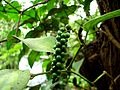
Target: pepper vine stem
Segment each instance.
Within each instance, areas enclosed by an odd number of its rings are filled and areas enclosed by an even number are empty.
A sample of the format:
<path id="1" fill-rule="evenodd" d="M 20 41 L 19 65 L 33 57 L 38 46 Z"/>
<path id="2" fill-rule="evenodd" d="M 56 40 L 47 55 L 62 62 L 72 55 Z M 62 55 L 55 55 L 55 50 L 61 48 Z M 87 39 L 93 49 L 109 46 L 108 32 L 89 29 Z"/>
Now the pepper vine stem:
<path id="1" fill-rule="evenodd" d="M 72 73 L 78 76 L 83 79 L 91 85 L 94 85 L 94 83 L 93 83 L 86 78 L 82 75 L 71 70 L 61 70 L 61 72 L 67 72 Z"/>
<path id="2" fill-rule="evenodd" d="M 36 74 L 31 74 L 31 77 L 34 77 L 39 75 L 48 74 L 52 72 L 50 71 L 46 71 L 48 72 L 44 72 Z"/>

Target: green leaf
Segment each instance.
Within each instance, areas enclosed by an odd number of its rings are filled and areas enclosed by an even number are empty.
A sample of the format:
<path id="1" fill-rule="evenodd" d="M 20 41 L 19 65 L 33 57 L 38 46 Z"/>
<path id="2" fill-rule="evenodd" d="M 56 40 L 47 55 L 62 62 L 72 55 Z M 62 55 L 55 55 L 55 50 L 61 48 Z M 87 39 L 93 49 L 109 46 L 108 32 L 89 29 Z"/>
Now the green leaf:
<path id="1" fill-rule="evenodd" d="M 73 13 L 74 13 L 75 9 L 76 11 L 77 6 L 75 5 L 68 6 L 64 5 L 60 8 L 54 8 L 50 10 L 46 18 L 49 16 L 55 15 L 55 16 L 60 18 L 63 17 L 68 17 L 68 15 L 69 15 Z"/>
<path id="2" fill-rule="evenodd" d="M 27 23 L 32 24 L 37 21 L 36 20 L 36 19 L 32 17 L 31 18 L 27 17 L 26 16 L 23 20 L 23 22 L 19 25 L 21 26 L 25 24 L 29 24 Z"/>
<path id="3" fill-rule="evenodd" d="M 23 90 L 26 86 L 30 78 L 30 72 L 28 70 L 24 71 L 16 70 L 4 69 L 6 70 L 0 70 L 0 78 L 1 76 L 0 81 L 0 90 Z"/>
<path id="4" fill-rule="evenodd" d="M 6 45 L 7 49 L 10 49 L 13 44 L 14 43 L 18 43 L 20 41 L 18 40 L 12 36 L 16 34 L 18 36 L 22 33 L 21 32 L 19 29 L 17 33 L 16 32 L 16 30 L 11 30 L 13 31 L 10 31 L 7 37 L 7 40 Z"/>
<path id="5" fill-rule="evenodd" d="M 47 4 L 47 9 L 48 11 L 52 9 L 53 8 L 55 8 L 53 7 L 57 4 L 55 4 L 55 0 L 50 0 Z"/>
<path id="6" fill-rule="evenodd" d="M 34 30 L 30 31 L 26 34 L 25 38 L 31 38 L 40 37 L 40 36 L 44 30 L 44 26 L 42 25 L 37 26 L 39 27 L 34 28 Z"/>
<path id="7" fill-rule="evenodd" d="M 34 62 L 39 60 L 40 58 L 39 59 L 40 53 L 32 50 L 29 55 L 28 58 L 28 62 L 31 68 L 33 66 Z"/>
<path id="8" fill-rule="evenodd" d="M 33 18 L 35 18 L 35 10 L 34 9 L 30 9 L 30 10 L 24 12 L 24 14 L 29 16 Z"/>
<path id="9" fill-rule="evenodd" d="M 100 16 L 91 20 L 87 22 L 83 25 L 83 29 L 87 31 L 92 30 L 93 30 L 93 28 L 97 26 L 97 24 L 106 20 L 116 17 L 120 16 L 120 9 L 113 11 Z"/>
<path id="10" fill-rule="evenodd" d="M 21 6 L 18 1 L 14 1 L 10 3 L 12 4 L 11 5 L 15 7 L 16 9 L 20 10 L 21 8 Z"/>
<path id="11" fill-rule="evenodd" d="M 46 5 L 42 5 L 44 6 L 38 8 L 37 11 L 38 16 L 39 18 L 44 17 L 42 18 L 46 17 L 47 13 L 46 15 L 47 10 L 47 6 Z"/>
<path id="12" fill-rule="evenodd" d="M 16 12 L 17 13 L 17 10 L 20 10 L 21 9 L 21 5 L 17 1 L 10 2 L 10 5 L 8 4 L 5 5 L 5 11 L 7 11 L 7 12 Z M 11 6 L 13 6 L 12 8 Z M 13 8 L 13 7 L 15 7 Z M 10 6 L 11 5 L 11 6 Z M 17 10 L 16 9 L 17 9 Z"/>
<path id="13" fill-rule="evenodd" d="M 79 70 L 84 60 L 83 59 L 76 62 L 74 62 L 72 66 L 78 74 L 79 72 Z"/>
<path id="14" fill-rule="evenodd" d="M 94 0 L 85 0 L 84 3 L 84 11 L 87 13 L 89 13 L 90 7 L 90 3 Z"/>
<path id="15" fill-rule="evenodd" d="M 23 42 L 22 48 L 23 46 L 23 48 L 20 52 L 18 59 L 20 62 L 20 60 L 24 55 L 28 53 L 29 49 Z"/>
<path id="16" fill-rule="evenodd" d="M 40 51 L 49 52 L 53 52 L 54 50 L 53 51 L 53 47 L 55 44 L 55 38 L 51 36 L 47 37 L 35 38 L 33 38 L 21 39 L 17 37 L 15 38 L 18 38 L 20 40 L 30 48 L 35 51 Z"/>
<path id="17" fill-rule="evenodd" d="M 66 5 L 69 1 L 70 0 L 63 0 Z"/>

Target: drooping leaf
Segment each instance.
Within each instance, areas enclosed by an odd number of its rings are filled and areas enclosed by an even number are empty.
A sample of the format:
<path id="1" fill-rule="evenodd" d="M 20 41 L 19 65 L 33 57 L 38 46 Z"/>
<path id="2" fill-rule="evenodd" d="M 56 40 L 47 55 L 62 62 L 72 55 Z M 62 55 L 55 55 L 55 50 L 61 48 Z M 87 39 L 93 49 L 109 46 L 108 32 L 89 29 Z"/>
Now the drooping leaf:
<path id="1" fill-rule="evenodd" d="M 34 30 L 30 31 L 26 34 L 25 38 L 33 38 L 40 37 L 43 31 L 44 31 L 44 27 L 41 25 L 37 26 L 39 27 L 34 28 Z"/>
<path id="2" fill-rule="evenodd" d="M 91 20 L 87 22 L 83 25 L 84 30 L 89 31 L 89 30 L 93 30 L 93 28 L 97 26 L 97 24 L 106 20 L 116 17 L 120 16 L 120 9 L 113 11 L 100 16 Z"/>
<path id="3" fill-rule="evenodd" d="M 23 90 L 26 86 L 30 78 L 30 73 L 27 69 L 26 71 L 14 70 L 4 69 L 6 70 L 0 70 L 0 78 L 1 76 L 0 81 L 0 90 Z"/>
<path id="4" fill-rule="evenodd" d="M 15 38 L 18 38 L 20 40 L 30 48 L 35 51 L 40 51 L 49 52 L 53 52 L 54 50 L 53 51 L 53 47 L 55 44 L 55 38 L 51 36 L 47 37 L 35 38 L 33 38 L 21 39 L 17 37 Z"/>
<path id="5" fill-rule="evenodd" d="M 31 68 L 33 66 L 34 62 L 39 60 L 40 58 L 39 59 L 40 53 L 36 51 L 34 51 L 32 50 L 28 56 L 28 62 Z"/>

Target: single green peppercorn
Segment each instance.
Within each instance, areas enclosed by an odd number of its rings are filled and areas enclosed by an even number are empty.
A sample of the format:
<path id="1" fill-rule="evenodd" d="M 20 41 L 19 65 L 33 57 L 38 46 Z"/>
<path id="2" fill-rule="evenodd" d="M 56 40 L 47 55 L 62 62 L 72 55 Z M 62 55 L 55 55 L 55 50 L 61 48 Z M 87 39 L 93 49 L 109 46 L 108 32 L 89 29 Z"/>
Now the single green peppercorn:
<path id="1" fill-rule="evenodd" d="M 59 62 L 57 62 L 56 66 L 59 68 L 63 65 Z"/>
<path id="2" fill-rule="evenodd" d="M 59 41 L 60 41 L 61 37 L 62 36 L 56 36 L 56 40 Z"/>
<path id="3" fill-rule="evenodd" d="M 60 40 L 61 44 L 65 44 L 66 43 L 66 39 L 63 38 Z"/>
<path id="4" fill-rule="evenodd" d="M 61 61 L 62 59 L 63 58 L 59 55 L 57 55 L 56 58 L 57 61 Z"/>
<path id="5" fill-rule="evenodd" d="M 70 36 L 71 35 L 67 32 L 65 35 L 66 38 L 69 38 Z"/>
<path id="6" fill-rule="evenodd" d="M 57 78 L 57 74 L 56 73 L 52 73 L 52 76 L 53 78 Z"/>
<path id="7" fill-rule="evenodd" d="M 63 32 L 59 30 L 58 33 L 58 35 L 61 35 L 62 33 Z"/>
<path id="8" fill-rule="evenodd" d="M 56 47 L 61 47 L 61 43 L 60 42 L 56 42 Z"/>
<path id="9" fill-rule="evenodd" d="M 56 55 L 61 54 L 61 49 L 60 48 L 56 48 L 55 51 L 55 53 L 58 54 Z"/>
<path id="10" fill-rule="evenodd" d="M 61 38 L 65 38 L 66 36 L 65 32 L 64 34 L 63 32 L 61 35 Z"/>

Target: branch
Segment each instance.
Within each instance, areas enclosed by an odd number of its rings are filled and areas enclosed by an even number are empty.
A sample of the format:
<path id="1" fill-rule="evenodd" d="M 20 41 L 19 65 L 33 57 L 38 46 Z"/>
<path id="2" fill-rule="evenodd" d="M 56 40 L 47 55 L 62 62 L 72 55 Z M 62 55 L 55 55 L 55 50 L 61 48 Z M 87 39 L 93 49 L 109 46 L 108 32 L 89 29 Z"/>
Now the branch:
<path id="1" fill-rule="evenodd" d="M 68 72 L 72 73 L 78 76 L 83 79 L 91 85 L 95 85 L 94 84 L 82 75 L 77 73 L 73 71 L 65 71 Z"/>
<path id="2" fill-rule="evenodd" d="M 8 40 L 6 39 L 2 40 L 1 39 L 0 43 L 6 42 Z"/>
<path id="3" fill-rule="evenodd" d="M 18 21 L 16 28 L 16 34 L 17 34 L 19 27 L 21 19 L 23 12 L 24 11 L 21 11 Z"/>
<path id="4" fill-rule="evenodd" d="M 22 11 L 21 10 L 19 18 L 16 29 L 16 34 L 18 31 L 18 29 L 20 24 L 21 18 L 25 11 L 27 11 L 29 9 L 34 7 L 38 5 L 47 3 L 49 0 L 45 0 L 44 2 L 41 2 L 29 7 Z"/>
<path id="5" fill-rule="evenodd" d="M 23 13 L 29 9 L 39 5 L 41 4 L 45 4 L 51 0 L 45 0 L 44 2 L 40 2 L 34 5 L 29 7 L 24 10 L 23 9 Z"/>
<path id="6" fill-rule="evenodd" d="M 94 84 L 105 75 L 106 75 L 112 80 L 112 84 L 114 81 L 111 75 L 105 71 L 103 71 L 103 73 L 95 79 L 92 83 Z"/>

